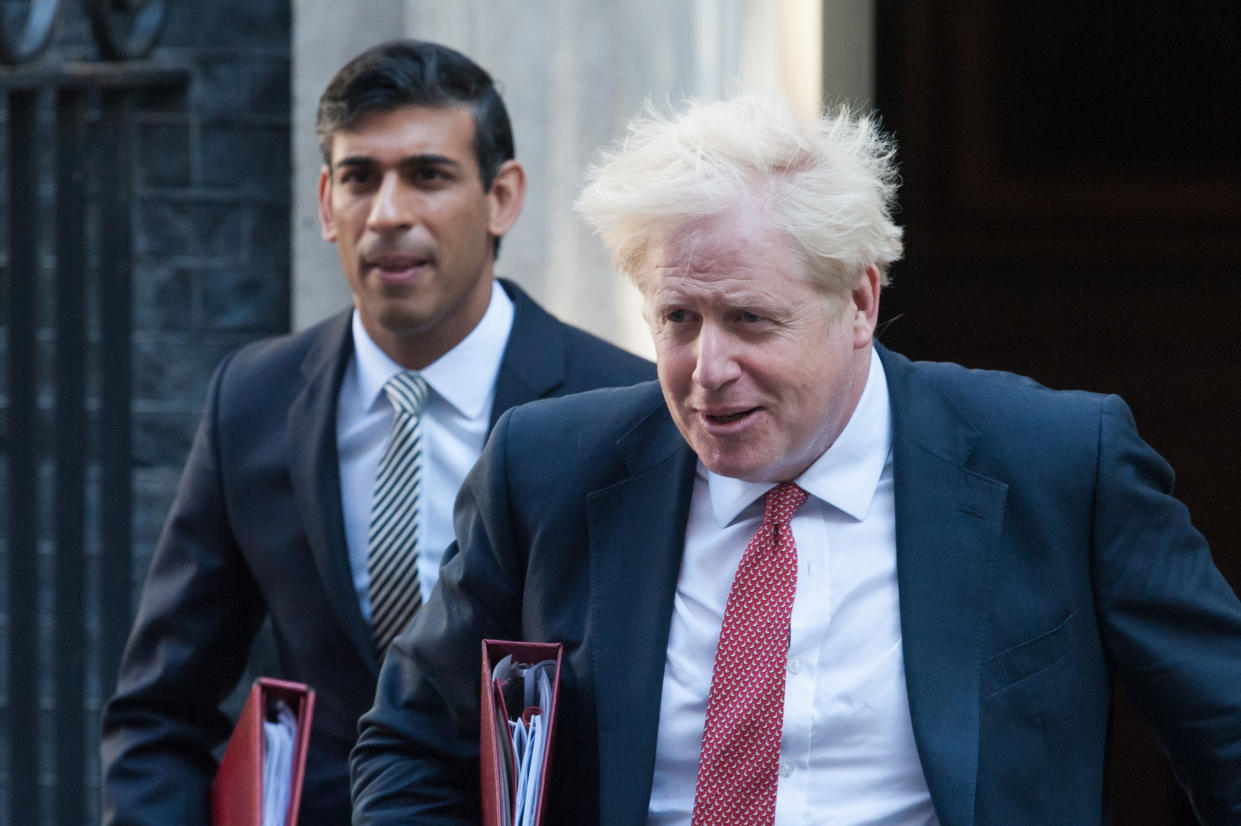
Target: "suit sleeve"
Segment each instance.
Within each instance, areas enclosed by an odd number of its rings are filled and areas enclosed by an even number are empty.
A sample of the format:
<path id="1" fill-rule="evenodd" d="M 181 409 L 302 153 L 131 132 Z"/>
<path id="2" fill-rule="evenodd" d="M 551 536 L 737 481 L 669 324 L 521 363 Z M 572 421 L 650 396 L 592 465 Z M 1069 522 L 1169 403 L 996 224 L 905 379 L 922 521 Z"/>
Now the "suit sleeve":
<path id="1" fill-rule="evenodd" d="M 207 824 L 210 786 L 217 765 L 211 751 L 228 736 L 232 724 L 218 708 L 242 675 L 251 642 L 263 615 L 260 596 L 230 531 L 222 485 L 218 433 L 226 360 L 213 375 L 206 406 L 167 522 L 156 548 L 140 600 L 135 622 L 123 655 L 115 693 L 103 711 L 101 746 L 104 824 L 128 825 Z"/>
<path id="2" fill-rule="evenodd" d="M 521 632 L 520 612 L 523 569 L 509 511 L 505 454 L 512 415 L 503 415 L 481 457 L 465 481 L 455 509 L 456 543 L 449 548 L 437 587 L 412 624 L 391 646 L 381 671 L 374 706 L 359 721 L 359 737 L 350 759 L 355 826 L 385 824 L 477 824 L 479 820 L 479 738 L 481 639 L 519 639 Z"/>
<path id="3" fill-rule="evenodd" d="M 1178 779 L 1188 792 L 1198 817 L 1206 824 L 1241 824 L 1241 604 L 1213 562 L 1206 541 L 1191 523 L 1187 509 L 1172 496 L 1173 475 L 1170 467 L 1138 437 L 1129 409 L 1114 396 L 1105 402 L 1101 425 L 1093 533 L 1097 599 L 1105 640 L 1116 675 L 1125 683 L 1136 706 L 1170 758 Z"/>

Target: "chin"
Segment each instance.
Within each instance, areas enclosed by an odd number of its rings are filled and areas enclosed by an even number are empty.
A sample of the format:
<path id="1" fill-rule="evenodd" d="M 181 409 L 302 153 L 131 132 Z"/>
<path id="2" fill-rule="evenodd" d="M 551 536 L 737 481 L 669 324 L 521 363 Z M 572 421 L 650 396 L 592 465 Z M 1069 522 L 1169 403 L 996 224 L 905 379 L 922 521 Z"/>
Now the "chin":
<path id="1" fill-rule="evenodd" d="M 771 457 L 766 460 L 752 457 L 748 460 L 737 457 L 717 457 L 712 463 L 703 459 L 703 464 L 715 474 L 748 482 L 763 483 L 777 483 L 794 479 L 799 475 L 801 471 L 795 471 L 784 463 L 779 461 L 779 457 Z"/>
<path id="2" fill-rule="evenodd" d="M 416 334 L 422 332 L 429 327 L 435 318 L 433 313 L 422 307 L 414 307 L 407 305 L 389 305 L 380 315 L 380 322 L 382 326 L 394 335 L 403 335 Z"/>
<path id="3" fill-rule="evenodd" d="M 764 477 L 767 469 L 763 467 L 755 467 L 754 463 L 741 461 L 734 458 L 714 456 L 709 459 L 703 458 L 703 454 L 698 454 L 704 466 L 713 473 L 719 476 L 740 479 L 744 481 L 765 481 Z"/>

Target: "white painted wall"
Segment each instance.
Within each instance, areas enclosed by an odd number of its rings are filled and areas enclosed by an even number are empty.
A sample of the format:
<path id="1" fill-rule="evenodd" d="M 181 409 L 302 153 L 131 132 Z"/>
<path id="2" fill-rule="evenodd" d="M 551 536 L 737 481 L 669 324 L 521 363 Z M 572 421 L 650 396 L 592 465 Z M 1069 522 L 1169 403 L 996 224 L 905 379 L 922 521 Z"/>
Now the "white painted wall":
<path id="1" fill-rule="evenodd" d="M 294 216 L 293 220 L 294 324 L 303 327 L 347 305 L 349 295 L 332 247 L 319 238 L 314 190 L 321 162 L 312 126 L 318 97 L 335 70 L 357 52 L 383 39 L 405 36 L 439 41 L 469 54 L 497 79 L 513 120 L 518 158 L 528 170 L 529 188 L 524 213 L 502 247 L 497 272 L 518 281 L 555 314 L 639 353 L 651 353 L 635 290 L 611 271 L 605 249 L 571 208 L 597 147 L 611 141 L 648 98 L 661 101 L 689 96 L 714 98 L 743 87 L 780 91 L 801 111 L 815 111 L 824 98 L 864 104 L 872 98 L 872 0 L 454 0 L 369 0 L 345 4 L 331 0 L 294 0 Z"/>

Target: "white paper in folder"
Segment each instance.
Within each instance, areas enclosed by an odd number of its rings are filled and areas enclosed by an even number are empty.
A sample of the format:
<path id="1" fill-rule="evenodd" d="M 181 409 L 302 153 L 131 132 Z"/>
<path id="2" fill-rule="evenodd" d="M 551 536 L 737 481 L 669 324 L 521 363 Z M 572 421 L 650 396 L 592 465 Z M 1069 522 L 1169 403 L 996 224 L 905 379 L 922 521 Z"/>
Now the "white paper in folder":
<path id="1" fill-rule="evenodd" d="M 285 826 L 285 819 L 289 804 L 297 721 L 290 707 L 281 700 L 271 700 L 263 725 L 264 739 L 263 770 L 263 826 Z"/>
<path id="2" fill-rule="evenodd" d="M 556 661 L 546 660 L 535 664 L 513 663 L 511 655 L 499 660 L 493 671 L 493 681 L 500 687 L 510 718 L 507 722 L 508 732 L 496 732 L 505 735 L 511 745 L 516 778 L 516 788 L 512 790 L 512 811 L 516 814 L 511 826 L 528 826 L 534 822 L 539 794 L 539 784 L 546 752 L 547 722 L 543 709 L 550 709 L 552 700 L 552 680 L 555 670 Z"/>

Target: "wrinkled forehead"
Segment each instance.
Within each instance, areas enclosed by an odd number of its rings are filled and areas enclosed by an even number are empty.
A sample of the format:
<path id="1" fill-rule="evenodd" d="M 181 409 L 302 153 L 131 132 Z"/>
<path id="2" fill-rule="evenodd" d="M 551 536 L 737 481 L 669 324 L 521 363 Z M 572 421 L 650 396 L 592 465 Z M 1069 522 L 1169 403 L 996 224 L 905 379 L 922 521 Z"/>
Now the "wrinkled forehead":
<path id="1" fill-rule="evenodd" d="M 792 237 L 771 224 L 761 210 L 747 206 L 728 212 L 682 221 L 657 234 L 648 248 L 644 269 L 648 290 L 656 286 L 652 279 L 692 278 L 707 281 L 741 278 L 762 281 L 770 274 L 779 273 L 800 278 L 808 278 L 808 269 Z"/>
<path id="2" fill-rule="evenodd" d="M 657 234 L 648 249 L 639 287 L 648 311 L 652 304 L 689 296 L 735 300 L 743 303 L 776 293 L 784 293 L 794 281 L 807 284 L 831 307 L 836 308 L 843 298 L 831 292 L 829 282 L 818 276 L 793 237 L 786 231 L 772 224 L 761 209 L 746 209 L 680 222 Z"/>
<path id="3" fill-rule="evenodd" d="M 690 278 L 700 281 L 709 282 L 749 273 L 746 251 L 742 245 L 730 243 L 717 243 L 710 239 L 694 238 L 683 238 L 654 248 L 648 262 L 648 276 L 651 280 L 651 288 L 658 288 L 659 284 Z"/>
<path id="4" fill-rule="evenodd" d="M 791 241 L 764 223 L 750 209 L 691 219 L 677 223 L 654 237 L 647 256 L 648 269 L 668 273 L 678 272 L 705 274 L 726 272 L 750 265 L 758 257 L 776 255 L 782 257 L 791 251 Z"/>

